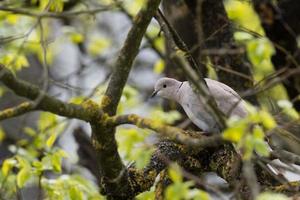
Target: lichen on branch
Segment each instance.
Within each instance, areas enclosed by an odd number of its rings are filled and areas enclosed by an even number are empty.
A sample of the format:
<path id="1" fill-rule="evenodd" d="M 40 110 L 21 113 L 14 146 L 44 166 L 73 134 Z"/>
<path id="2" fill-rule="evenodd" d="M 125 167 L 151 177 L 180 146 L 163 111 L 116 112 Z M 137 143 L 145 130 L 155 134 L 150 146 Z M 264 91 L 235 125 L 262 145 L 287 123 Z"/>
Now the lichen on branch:
<path id="1" fill-rule="evenodd" d="M 29 110 L 28 105 L 26 111 L 35 110 L 39 110 L 51 112 L 64 117 L 80 119 L 86 121 L 90 121 L 93 116 L 88 112 L 82 106 L 70 103 L 66 103 L 49 95 L 42 91 L 36 86 L 29 83 L 25 81 L 20 80 L 15 77 L 13 73 L 4 66 L 0 64 L 0 80 L 4 85 L 10 89 L 16 94 L 31 100 L 34 101 L 39 97 L 42 97 L 37 103 L 34 108 L 32 106 Z"/>

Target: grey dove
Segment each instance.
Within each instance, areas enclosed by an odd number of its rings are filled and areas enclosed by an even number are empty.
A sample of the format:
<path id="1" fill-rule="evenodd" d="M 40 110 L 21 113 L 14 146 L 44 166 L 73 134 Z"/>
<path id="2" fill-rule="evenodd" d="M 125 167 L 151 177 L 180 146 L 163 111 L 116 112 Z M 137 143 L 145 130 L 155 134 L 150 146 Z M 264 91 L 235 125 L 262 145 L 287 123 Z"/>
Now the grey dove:
<path id="1" fill-rule="evenodd" d="M 177 80 L 170 78 L 161 78 L 156 82 L 154 91 L 152 97 L 156 96 L 156 95 L 170 100 L 174 100 L 180 104 L 183 108 L 190 120 L 201 129 L 204 131 L 212 133 L 219 133 L 223 130 L 220 130 L 216 122 L 212 116 L 207 110 L 207 102 L 202 96 L 202 98 L 196 95 L 190 85 L 187 81 L 181 82 Z M 220 82 L 211 79 L 205 78 L 206 83 L 210 93 L 214 98 L 219 109 L 225 116 L 229 117 L 234 115 L 242 118 L 247 116 L 247 111 L 245 107 L 245 103 L 239 95 L 230 87 Z M 281 174 L 283 176 L 289 181 L 300 181 L 300 175 L 283 170 L 279 170 L 269 164 L 267 166 L 277 175 Z M 276 159 L 271 161 L 273 163 L 279 165 L 285 166 L 287 165 Z M 300 170 L 299 165 L 291 165 L 299 170 Z M 271 147 L 269 151 L 272 151 Z"/>
<path id="2" fill-rule="evenodd" d="M 207 103 L 205 99 L 197 96 L 194 92 L 190 85 L 188 81 L 181 82 L 171 78 L 162 78 L 157 81 L 155 85 L 155 89 L 152 96 L 159 96 L 170 100 L 174 100 L 180 104 L 191 121 L 201 129 L 204 131 L 212 133 L 218 133 L 222 131 L 215 120 L 208 110 Z M 215 100 L 217 105 L 219 109 L 225 116 L 229 117 L 235 115 L 242 118 L 246 116 L 247 112 L 245 108 L 244 102 L 241 98 L 233 89 L 226 85 L 220 82 L 211 79 L 205 78 L 206 83 L 210 93 Z"/>

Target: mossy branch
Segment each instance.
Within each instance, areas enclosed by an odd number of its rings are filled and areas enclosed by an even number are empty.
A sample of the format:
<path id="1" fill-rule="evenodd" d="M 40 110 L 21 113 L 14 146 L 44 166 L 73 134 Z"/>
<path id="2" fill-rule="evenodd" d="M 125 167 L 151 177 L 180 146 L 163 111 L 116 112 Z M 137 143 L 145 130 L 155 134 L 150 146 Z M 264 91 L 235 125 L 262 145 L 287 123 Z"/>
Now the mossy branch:
<path id="1" fill-rule="evenodd" d="M 80 105 L 64 102 L 43 92 L 36 86 L 24 81 L 17 79 L 10 70 L 6 69 L 3 65 L 0 65 L 0 81 L 18 95 L 34 101 L 37 97 L 42 96 L 42 97 L 38 104 L 35 106 L 34 102 L 25 102 L 15 107 L 6 109 L 0 112 L 0 120 L 15 117 L 31 111 L 47 111 L 64 117 L 81 119 L 82 120 L 93 123 L 105 124 L 106 126 L 115 127 L 124 124 L 131 124 L 141 128 L 148 128 L 158 133 L 161 137 L 170 139 L 182 144 L 185 144 L 191 147 L 199 149 L 200 147 L 203 148 L 206 146 L 218 146 L 224 142 L 220 134 L 209 137 L 200 134 L 196 134 L 192 132 L 188 132 L 182 129 L 164 124 L 150 119 L 143 118 L 135 114 L 110 116 L 103 112 L 103 110 L 95 103 L 91 101 L 87 101 Z"/>
<path id="2" fill-rule="evenodd" d="M 154 131 L 158 133 L 162 137 L 179 143 L 184 144 L 190 148 L 198 152 L 207 147 L 214 147 L 219 146 L 225 143 L 225 142 L 220 134 L 215 134 L 209 137 L 202 134 L 198 134 L 196 135 L 192 132 L 188 132 L 179 128 L 171 126 L 166 125 L 160 122 L 157 122 L 153 120 L 144 118 L 134 114 L 127 115 L 120 115 L 108 118 L 105 122 L 113 126 L 117 126 L 123 124 L 132 124 L 140 128 L 146 128 Z"/>
<path id="3" fill-rule="evenodd" d="M 18 106 L 6 109 L 0 112 L 0 121 L 11 118 L 19 116 L 25 113 L 29 112 L 33 110 L 34 104 L 31 102 L 25 102 L 18 105 Z"/>
<path id="4" fill-rule="evenodd" d="M 98 161 L 100 184 L 103 193 L 107 195 L 109 199 L 127 199 L 131 189 L 128 177 L 128 172 L 122 161 L 118 152 L 117 144 L 115 138 L 115 128 L 110 124 L 105 123 L 105 120 L 101 120 L 92 122 L 92 143 L 96 151 L 96 156 L 98 157 Z M 103 111 L 110 116 L 115 115 L 125 85 L 134 60 L 139 51 L 140 44 L 146 32 L 146 30 L 157 10 L 161 0 L 147 0 L 134 19 L 133 24 L 120 51 L 113 70 L 105 95 L 101 104 Z"/>
<path id="5" fill-rule="evenodd" d="M 268 187 L 264 188 L 265 191 L 271 191 L 279 193 L 283 193 L 290 196 L 291 195 L 299 195 L 300 183 L 300 182 L 297 181 L 293 182 L 285 183 L 281 185 Z"/>
<path id="6" fill-rule="evenodd" d="M 146 30 L 152 18 L 155 14 L 157 10 L 161 0 L 149 0 L 144 7 L 143 6 L 135 18 L 134 18 L 132 27 L 129 32 L 122 48 L 116 61 L 112 75 L 108 86 L 105 94 L 108 98 L 110 102 L 104 102 L 103 108 L 108 114 L 113 115 L 115 114 L 120 99 L 122 94 L 123 89 L 125 85 L 134 60 L 139 51 L 139 49 L 142 39 L 146 32 Z"/>
<path id="7" fill-rule="evenodd" d="M 12 72 L 0 64 L 0 81 L 17 95 L 27 98 L 33 101 L 40 97 L 42 97 L 37 103 L 37 104 L 34 108 L 31 106 L 25 106 L 28 108 L 18 108 L 19 112 L 21 109 L 23 112 L 18 114 L 24 114 L 25 110 L 27 112 L 31 110 L 39 110 L 51 112 L 58 115 L 70 118 L 75 118 L 80 119 L 86 121 L 91 121 L 92 116 L 90 112 L 82 106 L 70 103 L 66 103 L 60 100 L 50 96 L 42 91 L 36 86 L 24 81 L 17 79 Z"/>

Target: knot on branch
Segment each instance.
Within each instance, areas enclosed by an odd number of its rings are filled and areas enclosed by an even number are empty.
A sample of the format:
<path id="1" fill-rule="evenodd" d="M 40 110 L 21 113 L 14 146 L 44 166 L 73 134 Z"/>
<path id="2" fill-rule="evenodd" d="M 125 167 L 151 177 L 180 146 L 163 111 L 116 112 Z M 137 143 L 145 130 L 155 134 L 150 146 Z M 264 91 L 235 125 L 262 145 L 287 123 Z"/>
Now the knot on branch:
<path id="1" fill-rule="evenodd" d="M 101 101 L 101 107 L 104 108 L 108 106 L 109 104 L 110 106 L 111 100 L 109 97 L 110 96 L 104 95 L 103 94 Z"/>
<path id="2" fill-rule="evenodd" d="M 89 99 L 85 101 L 81 104 L 84 109 L 90 114 L 91 117 L 92 115 L 92 120 L 96 120 L 100 117 L 102 118 L 104 115 L 102 112 L 100 116 L 99 117 L 99 112 L 101 109 L 99 105 L 93 101 Z"/>

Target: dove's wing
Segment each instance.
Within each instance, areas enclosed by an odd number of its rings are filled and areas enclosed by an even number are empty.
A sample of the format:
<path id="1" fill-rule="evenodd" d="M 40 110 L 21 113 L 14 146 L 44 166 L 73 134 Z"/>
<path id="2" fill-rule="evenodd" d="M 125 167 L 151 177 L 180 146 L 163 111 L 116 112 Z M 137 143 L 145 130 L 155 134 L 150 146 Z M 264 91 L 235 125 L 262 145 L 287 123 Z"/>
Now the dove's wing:
<path id="1" fill-rule="evenodd" d="M 178 94 L 180 97 L 178 98 L 181 105 L 185 111 L 191 121 L 201 129 L 204 131 L 211 132 L 219 132 L 220 130 L 217 126 L 217 124 L 207 109 L 206 105 L 205 100 L 198 97 L 194 92 L 190 86 L 188 82 L 184 82 Z"/>
<path id="2" fill-rule="evenodd" d="M 214 98 L 220 110 L 227 116 L 236 115 L 240 117 L 245 117 L 247 114 L 244 103 L 245 103 L 237 93 L 233 89 L 226 85 L 220 82 L 210 79 L 206 78 L 205 80 L 211 93 L 211 94 Z"/>

